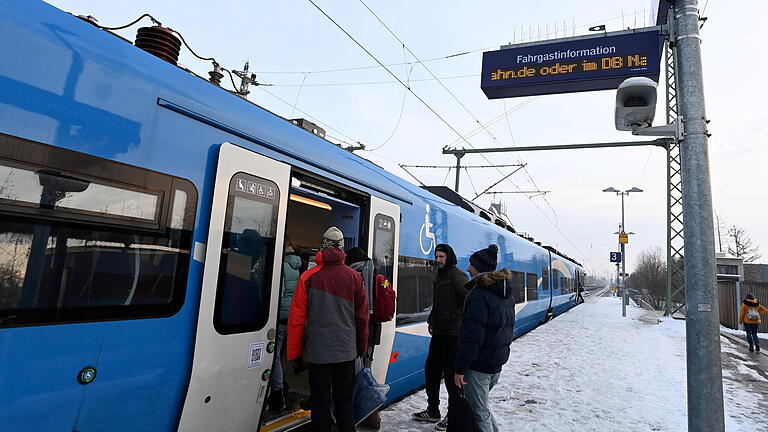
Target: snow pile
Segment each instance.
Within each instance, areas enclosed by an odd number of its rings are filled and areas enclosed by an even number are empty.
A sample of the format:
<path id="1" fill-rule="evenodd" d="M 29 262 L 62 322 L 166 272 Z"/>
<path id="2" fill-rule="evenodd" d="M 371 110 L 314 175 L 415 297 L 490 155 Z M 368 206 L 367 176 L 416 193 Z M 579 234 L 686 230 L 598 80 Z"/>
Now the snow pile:
<path id="1" fill-rule="evenodd" d="M 621 299 L 602 297 L 587 302 L 513 342 L 510 360 L 504 368 L 498 384 L 491 392 L 490 402 L 501 431 L 685 431 L 687 427 L 685 342 L 685 321 L 666 319 L 659 325 L 647 325 L 636 319 L 646 311 L 634 308 L 627 308 L 627 318 L 621 318 Z M 763 397 L 749 394 L 749 390 L 732 381 L 743 379 L 725 372 L 726 430 L 766 430 L 768 419 L 748 400 Z M 433 430 L 433 425 L 411 421 L 410 414 L 426 408 L 426 395 L 421 391 L 382 411 L 382 430 L 403 432 Z M 446 412 L 447 395 L 442 387 L 442 414 Z M 749 371 L 751 379 L 767 381 L 762 377 Z"/>

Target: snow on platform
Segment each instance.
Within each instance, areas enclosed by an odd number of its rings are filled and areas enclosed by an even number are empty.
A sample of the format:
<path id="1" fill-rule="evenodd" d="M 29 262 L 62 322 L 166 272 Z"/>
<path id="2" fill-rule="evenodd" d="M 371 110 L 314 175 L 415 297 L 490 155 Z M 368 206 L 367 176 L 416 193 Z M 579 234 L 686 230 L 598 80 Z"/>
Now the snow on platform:
<path id="1" fill-rule="evenodd" d="M 504 367 L 499 383 L 490 394 L 492 409 L 501 431 L 685 431 L 687 427 L 685 342 L 685 321 L 664 318 L 659 325 L 649 325 L 638 320 L 646 311 L 632 307 L 627 308 L 627 318 L 622 318 L 620 298 L 601 297 L 590 300 L 516 340 L 512 343 L 510 360 Z M 726 431 L 768 430 L 768 376 L 762 368 L 760 354 L 748 354 L 745 348 L 721 337 L 723 355 Z M 410 415 L 427 407 L 424 390 L 389 407 L 382 412 L 382 431 L 412 432 L 434 430 L 434 425 L 412 421 Z M 442 386 L 441 411 L 446 414 L 447 394 Z"/>

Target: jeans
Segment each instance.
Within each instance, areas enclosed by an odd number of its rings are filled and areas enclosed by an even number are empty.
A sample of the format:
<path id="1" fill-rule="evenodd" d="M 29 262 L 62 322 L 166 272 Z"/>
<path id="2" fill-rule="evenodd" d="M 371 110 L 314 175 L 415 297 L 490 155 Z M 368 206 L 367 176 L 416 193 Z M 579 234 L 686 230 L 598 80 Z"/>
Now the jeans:
<path id="1" fill-rule="evenodd" d="M 312 430 L 316 432 L 331 432 L 331 401 L 333 401 L 333 406 L 338 432 L 352 432 L 356 430 L 354 418 L 353 397 L 355 386 L 355 359 L 345 362 L 325 364 L 309 363 L 309 380 L 311 396 L 311 412 Z"/>
<path id="2" fill-rule="evenodd" d="M 463 386 L 464 396 L 474 413 L 477 426 L 479 431 L 484 432 L 498 432 L 499 430 L 493 415 L 488 406 L 488 398 L 490 390 L 496 385 L 501 373 L 488 374 L 468 369 L 464 376 L 464 381 L 468 383 Z"/>
<path id="3" fill-rule="evenodd" d="M 440 380 L 443 379 L 449 396 L 448 409 L 453 405 L 458 394 L 458 389 L 455 385 L 454 376 L 454 364 L 457 348 L 457 336 L 443 335 L 437 335 L 432 337 L 430 343 L 424 371 L 425 375 L 426 391 L 428 402 L 428 409 L 430 412 L 439 413 L 440 400 L 439 395 Z"/>
<path id="4" fill-rule="evenodd" d="M 747 341 L 750 346 L 755 345 L 759 346 L 759 341 L 757 333 L 758 328 L 759 324 L 755 323 L 744 323 L 744 328 L 746 332 Z"/>
<path id="5" fill-rule="evenodd" d="M 275 355 L 274 363 L 272 373 L 270 379 L 270 387 L 274 390 L 282 390 L 283 386 L 283 378 L 284 376 L 281 361 L 281 348 L 287 332 L 287 324 L 279 324 L 277 329 Z"/>

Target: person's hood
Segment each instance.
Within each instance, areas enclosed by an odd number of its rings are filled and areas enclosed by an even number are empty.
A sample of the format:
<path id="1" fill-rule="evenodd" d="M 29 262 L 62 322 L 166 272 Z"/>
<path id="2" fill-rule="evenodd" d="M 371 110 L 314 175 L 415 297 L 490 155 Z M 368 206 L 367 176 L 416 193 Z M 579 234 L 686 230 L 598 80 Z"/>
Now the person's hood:
<path id="1" fill-rule="evenodd" d="M 440 270 L 445 270 L 449 269 L 457 264 L 457 258 L 454 251 L 450 245 L 446 244 L 438 244 L 435 248 L 435 252 L 442 252 L 446 253 L 447 257 L 445 266 Z"/>
<path id="2" fill-rule="evenodd" d="M 295 270 L 298 270 L 301 266 L 302 262 L 300 257 L 297 255 L 289 254 L 284 257 L 284 262 L 288 264 L 289 266 Z"/>
<path id="3" fill-rule="evenodd" d="M 503 269 L 479 274 L 473 279 L 475 287 L 486 289 L 503 298 L 508 298 L 511 294 L 511 287 L 505 282 L 512 278 L 512 272 L 505 268 Z"/>
<path id="4" fill-rule="evenodd" d="M 759 300 L 755 299 L 744 299 L 742 303 L 748 307 L 755 307 L 759 306 Z"/>
<path id="5" fill-rule="evenodd" d="M 324 249 L 317 253 L 315 257 L 315 261 L 317 264 L 328 265 L 336 265 L 343 264 L 345 259 L 346 255 L 341 249 L 331 247 Z"/>
<path id="6" fill-rule="evenodd" d="M 360 261 L 349 264 L 349 267 L 361 273 L 365 270 L 370 269 L 368 268 L 373 269 L 374 265 L 372 260 L 369 260 L 365 261 Z"/>

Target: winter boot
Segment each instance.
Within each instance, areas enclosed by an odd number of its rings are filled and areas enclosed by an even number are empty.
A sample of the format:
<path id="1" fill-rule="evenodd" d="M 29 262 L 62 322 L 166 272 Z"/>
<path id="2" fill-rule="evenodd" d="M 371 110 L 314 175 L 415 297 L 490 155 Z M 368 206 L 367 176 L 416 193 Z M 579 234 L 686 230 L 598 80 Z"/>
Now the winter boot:
<path id="1" fill-rule="evenodd" d="M 755 350 L 758 352 L 760 352 L 760 345 L 758 344 L 755 345 Z"/>
<path id="2" fill-rule="evenodd" d="M 751 343 L 749 346 L 749 352 L 753 352 L 754 350 L 753 346 Z"/>

